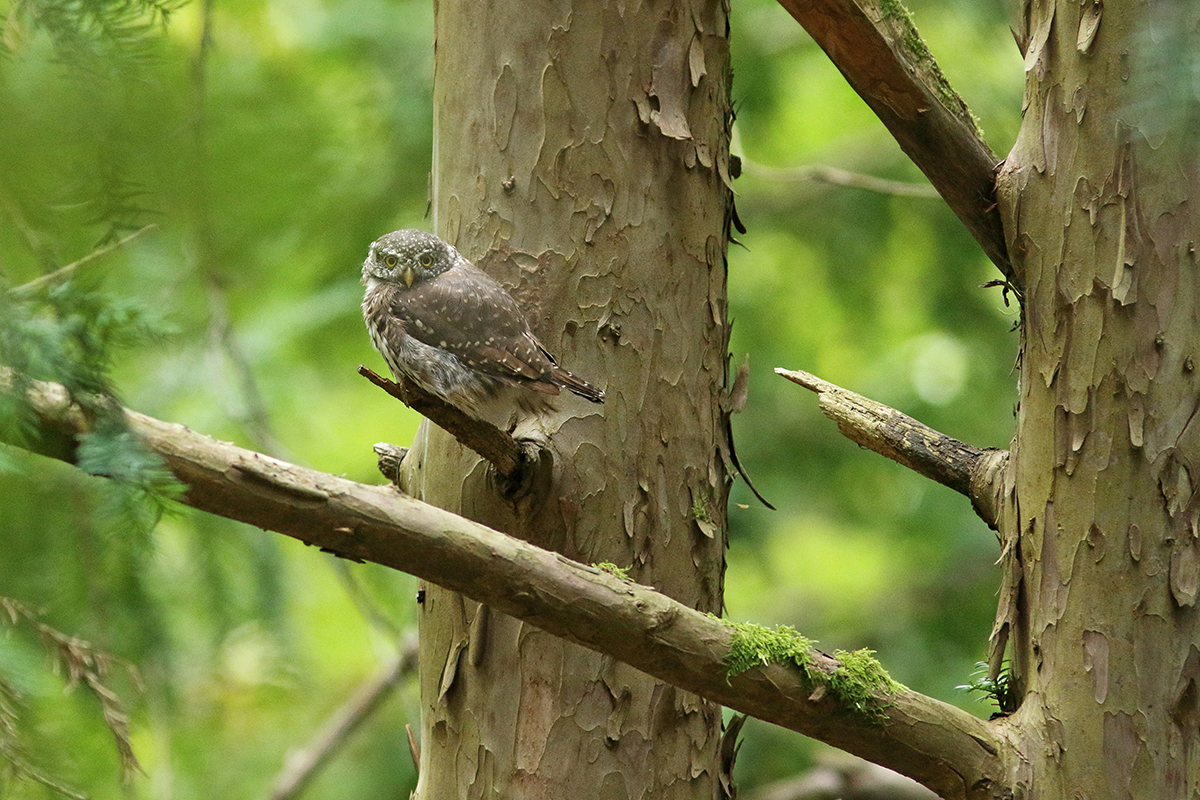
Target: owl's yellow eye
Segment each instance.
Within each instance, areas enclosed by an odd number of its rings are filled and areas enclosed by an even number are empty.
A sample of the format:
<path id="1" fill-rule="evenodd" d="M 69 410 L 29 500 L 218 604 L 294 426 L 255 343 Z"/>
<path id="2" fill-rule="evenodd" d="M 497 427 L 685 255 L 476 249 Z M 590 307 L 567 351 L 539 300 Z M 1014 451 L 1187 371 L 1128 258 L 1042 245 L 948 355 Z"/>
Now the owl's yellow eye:
<path id="1" fill-rule="evenodd" d="M 425 267 L 429 267 L 432 265 L 434 260 L 432 255 L 428 253 L 424 253 L 420 255 L 418 260 L 421 266 Z"/>
<path id="2" fill-rule="evenodd" d="M 398 258 L 394 255 L 388 255 L 384 256 L 383 261 L 384 265 L 389 268 L 394 268 L 398 263 Z"/>

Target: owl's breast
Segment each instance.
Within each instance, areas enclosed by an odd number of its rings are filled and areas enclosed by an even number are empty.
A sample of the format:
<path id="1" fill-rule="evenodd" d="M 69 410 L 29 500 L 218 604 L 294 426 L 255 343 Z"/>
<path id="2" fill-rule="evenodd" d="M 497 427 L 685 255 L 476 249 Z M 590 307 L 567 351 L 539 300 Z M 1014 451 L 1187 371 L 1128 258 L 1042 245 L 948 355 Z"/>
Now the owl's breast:
<path id="1" fill-rule="evenodd" d="M 408 331 L 410 322 L 394 313 L 396 306 L 392 294 L 395 290 L 380 283 L 377 287 L 369 287 L 362 305 L 364 319 L 373 344 L 383 357 L 396 377 L 409 379 L 428 392 L 471 413 L 476 412 L 478 405 L 493 395 L 499 386 L 496 381 L 472 369 L 451 352 L 426 343 Z"/>

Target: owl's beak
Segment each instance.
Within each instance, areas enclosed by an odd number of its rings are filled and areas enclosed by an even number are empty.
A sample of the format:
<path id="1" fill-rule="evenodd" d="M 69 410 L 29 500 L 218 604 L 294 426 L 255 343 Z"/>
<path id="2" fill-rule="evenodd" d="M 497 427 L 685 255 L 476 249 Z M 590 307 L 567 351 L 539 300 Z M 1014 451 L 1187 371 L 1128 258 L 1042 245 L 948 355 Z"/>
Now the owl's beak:
<path id="1" fill-rule="evenodd" d="M 411 266 L 407 266 L 401 271 L 401 275 L 407 287 L 411 287 L 414 279 L 414 271 Z"/>

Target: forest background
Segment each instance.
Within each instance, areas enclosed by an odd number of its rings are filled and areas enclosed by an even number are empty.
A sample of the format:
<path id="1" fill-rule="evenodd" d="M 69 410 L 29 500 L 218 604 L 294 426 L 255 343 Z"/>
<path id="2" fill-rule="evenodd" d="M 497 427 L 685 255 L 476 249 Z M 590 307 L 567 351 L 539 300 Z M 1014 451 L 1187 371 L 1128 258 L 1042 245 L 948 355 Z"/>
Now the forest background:
<path id="1" fill-rule="evenodd" d="M 119 16 L 65 0 L 1 1 L 0 228 L 0 354 L 20 335 L 41 332 L 47 354 L 62 331 L 23 313 L 49 299 L 65 320 L 101 315 L 111 383 L 130 408 L 302 464 L 365 482 L 378 482 L 373 442 L 409 443 L 420 418 L 355 374 L 359 362 L 383 371 L 361 324 L 359 270 L 368 242 L 390 229 L 424 226 L 431 145 L 432 5 L 426 0 L 201 0 L 128 6 Z M 800 368 L 911 414 L 937 429 L 980 446 L 1008 446 L 1016 394 L 1016 310 L 1005 305 L 990 262 L 820 50 L 781 7 L 767 0 L 735 0 L 732 15 L 738 213 L 748 229 L 730 253 L 729 284 L 733 363 L 751 359 L 749 403 L 733 424 L 741 463 L 778 511 L 766 510 L 739 481 L 731 498 L 726 602 L 728 619 L 792 625 L 827 649 L 875 648 L 897 681 L 986 717 L 990 706 L 963 688 L 985 655 L 999 577 L 996 539 L 960 496 L 847 442 L 818 411 L 814 396 L 774 375 L 773 367 Z M 280 536 L 167 503 L 166 510 L 58 462 L 0 445 L 0 595 L 20 602 L 42 622 L 136 666 L 140 681 L 116 662 L 105 681 L 124 700 L 139 771 L 126 783 L 112 732 L 94 693 L 64 690 L 35 623 L 17 614 L 0 644 L 0 748 L 12 746 L 44 776 L 93 798 L 257 798 L 270 796 L 290 754 L 306 745 L 337 710 L 393 663 L 415 630 L 415 579 L 372 565 L 343 562 Z M 909 7 L 947 77 L 972 108 L 993 151 L 1007 153 L 1019 126 L 1023 70 L 1002 5 L 916 0 Z M 415 782 L 404 723 L 418 724 L 415 680 L 405 679 L 318 775 L 306 798 L 404 797 Z M 751 719 L 734 773 L 744 792 L 804 770 L 827 749 L 797 735 Z M 9 290 L 124 240 L 109 252 L 75 268 L 69 290 Z M 4 797 L 56 796 L 41 783 L 0 779 Z"/>

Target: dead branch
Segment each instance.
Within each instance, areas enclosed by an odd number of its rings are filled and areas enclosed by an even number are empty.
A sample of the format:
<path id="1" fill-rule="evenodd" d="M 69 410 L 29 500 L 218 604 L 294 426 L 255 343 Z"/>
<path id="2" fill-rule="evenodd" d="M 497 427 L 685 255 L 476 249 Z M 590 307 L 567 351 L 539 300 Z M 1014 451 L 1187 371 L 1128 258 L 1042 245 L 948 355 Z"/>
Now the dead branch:
<path id="1" fill-rule="evenodd" d="M 900 4 L 878 0 L 779 0 L 780 4 L 805 28 L 851 85 L 886 126 L 907 156 L 921 169 L 1019 295 L 1022 284 L 1010 261 L 995 200 L 995 171 L 1000 161 L 982 139 L 966 105 L 949 85 Z"/>
<path id="2" fill-rule="evenodd" d="M 938 800 L 937 795 L 907 778 L 877 765 L 836 751 L 817 755 L 816 764 L 802 774 L 763 785 L 747 795 L 746 800 L 828 800 L 835 798 L 862 800 Z"/>
<path id="3" fill-rule="evenodd" d="M 550 633 L 618 659 L 657 678 L 731 708 L 818 739 L 910 776 L 947 798 L 991 799 L 1006 782 L 1005 763 L 1014 755 L 999 726 L 902 687 L 873 697 L 879 715 L 858 713 L 794 667 L 767 662 L 730 677 L 726 667 L 735 633 L 732 625 L 623 578 L 571 560 L 404 495 L 391 486 L 370 486 L 288 463 L 201 435 L 184 427 L 125 410 L 126 421 L 187 488 L 182 500 L 196 508 L 281 533 L 345 558 L 369 561 L 412 574 L 537 626 Z M 88 420 L 60 384 L 33 382 L 28 394 L 47 434 L 28 447 L 71 462 L 76 438 L 88 429 Z M 812 649 L 809 668 L 831 676 L 844 668 L 841 661 Z"/>
<path id="4" fill-rule="evenodd" d="M 857 189 L 888 195 L 921 198 L 937 198 L 941 196 L 934 187 L 927 183 L 917 183 L 885 179 L 871 175 L 844 170 L 833 166 L 816 164 L 789 168 L 774 168 L 748 160 L 743 155 L 742 160 L 744 174 L 772 182 L 812 182 Z"/>
<path id="5" fill-rule="evenodd" d="M 842 434 L 863 447 L 885 456 L 970 498 L 977 513 L 991 528 L 996 529 L 998 496 L 995 490 L 1009 452 L 992 448 L 979 448 L 941 433 L 897 410 L 828 382 L 806 372 L 776 368 L 776 373 L 818 394 L 821 411 L 837 424 Z"/>

